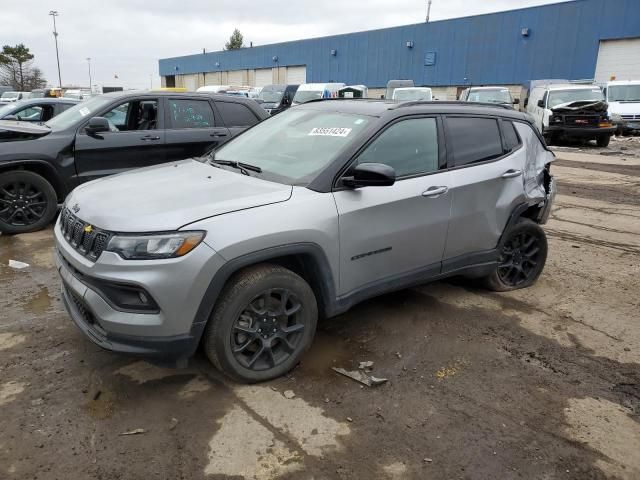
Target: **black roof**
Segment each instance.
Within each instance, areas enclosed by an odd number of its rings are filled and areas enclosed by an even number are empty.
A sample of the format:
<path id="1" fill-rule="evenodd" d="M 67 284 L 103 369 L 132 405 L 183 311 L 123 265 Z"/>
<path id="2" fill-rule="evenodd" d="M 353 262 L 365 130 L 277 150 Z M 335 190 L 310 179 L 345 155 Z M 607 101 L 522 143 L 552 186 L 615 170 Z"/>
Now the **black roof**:
<path id="1" fill-rule="evenodd" d="M 16 104 L 23 106 L 33 104 L 59 104 L 57 103 L 66 104 L 76 104 L 81 101 L 77 99 L 67 98 L 43 97 L 36 97 L 17 101 Z"/>
<path id="2" fill-rule="evenodd" d="M 530 122 L 530 115 L 498 104 L 452 101 L 434 101 L 430 102 L 424 101 L 402 102 L 387 100 L 363 99 L 325 99 L 323 100 L 313 100 L 295 107 L 302 108 L 381 117 L 388 112 L 394 111 L 398 116 L 407 113 L 488 115 L 506 117 Z"/>

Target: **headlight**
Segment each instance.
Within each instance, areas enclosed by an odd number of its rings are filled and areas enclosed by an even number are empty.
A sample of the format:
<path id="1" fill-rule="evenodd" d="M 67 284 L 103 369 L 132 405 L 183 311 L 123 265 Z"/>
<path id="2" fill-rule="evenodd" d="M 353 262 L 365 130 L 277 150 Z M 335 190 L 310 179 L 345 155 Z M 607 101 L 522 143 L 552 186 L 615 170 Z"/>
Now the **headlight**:
<path id="1" fill-rule="evenodd" d="M 185 232 L 179 232 L 163 234 L 135 235 L 117 235 L 111 238 L 106 250 L 119 254 L 123 259 L 135 260 L 162 259 L 180 257 L 185 255 L 199 245 L 205 236 L 205 232 L 199 231 L 187 231 Z"/>
<path id="2" fill-rule="evenodd" d="M 623 119 L 621 115 L 619 114 L 615 114 L 615 113 L 611 115 L 611 121 L 616 122 L 618 123 L 623 121 Z"/>

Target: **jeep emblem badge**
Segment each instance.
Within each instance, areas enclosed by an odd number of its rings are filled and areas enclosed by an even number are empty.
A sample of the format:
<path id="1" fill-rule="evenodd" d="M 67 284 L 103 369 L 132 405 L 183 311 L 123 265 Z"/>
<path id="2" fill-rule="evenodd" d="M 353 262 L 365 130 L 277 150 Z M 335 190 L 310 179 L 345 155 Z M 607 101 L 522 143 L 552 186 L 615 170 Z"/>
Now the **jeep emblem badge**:
<path id="1" fill-rule="evenodd" d="M 72 206 L 72 209 L 74 213 L 78 213 L 80 209 L 79 205 L 77 203 Z"/>

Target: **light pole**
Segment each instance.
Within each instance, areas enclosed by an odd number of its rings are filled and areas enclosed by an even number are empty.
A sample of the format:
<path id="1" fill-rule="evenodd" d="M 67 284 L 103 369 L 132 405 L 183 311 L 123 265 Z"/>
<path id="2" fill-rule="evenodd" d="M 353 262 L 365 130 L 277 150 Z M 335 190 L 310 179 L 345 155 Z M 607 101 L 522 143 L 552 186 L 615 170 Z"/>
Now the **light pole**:
<path id="1" fill-rule="evenodd" d="M 91 65 L 91 59 L 92 58 L 88 57 L 86 59 L 88 63 L 89 82 L 90 92 L 90 93 L 94 93 L 92 91 L 92 84 Z"/>
<path id="2" fill-rule="evenodd" d="M 430 14 L 432 2 L 432 0 L 428 0 L 427 11 L 426 19 L 426 23 L 429 23 L 430 19 Z"/>
<path id="3" fill-rule="evenodd" d="M 58 35 L 56 27 L 56 24 L 55 17 L 59 15 L 58 11 L 53 10 L 49 12 L 49 15 L 52 16 L 53 22 L 54 31 L 53 32 L 55 42 L 57 62 L 58 74 L 59 80 L 59 84 L 60 90 L 62 87 L 60 68 L 60 65 L 57 39 Z"/>

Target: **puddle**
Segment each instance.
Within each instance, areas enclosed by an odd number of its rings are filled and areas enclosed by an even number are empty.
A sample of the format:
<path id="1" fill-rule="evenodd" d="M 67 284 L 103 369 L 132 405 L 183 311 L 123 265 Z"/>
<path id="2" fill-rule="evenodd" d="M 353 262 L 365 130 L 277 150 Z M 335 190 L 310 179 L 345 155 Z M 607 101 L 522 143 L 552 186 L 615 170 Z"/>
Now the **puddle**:
<path id="1" fill-rule="evenodd" d="M 14 400 L 19 394 L 23 392 L 25 387 L 25 383 L 21 382 L 14 381 L 10 381 L 0 385 L 0 406 L 4 405 Z"/>
<path id="2" fill-rule="evenodd" d="M 51 298 L 49 295 L 47 287 L 43 287 L 38 293 L 33 295 L 29 297 L 22 297 L 25 298 L 29 298 L 26 303 L 23 304 L 22 307 L 25 312 L 36 314 L 43 314 L 51 308 Z"/>
<path id="3" fill-rule="evenodd" d="M 10 332 L 8 333 L 0 333 L 0 350 L 5 350 L 13 347 L 25 341 L 27 336 L 20 334 Z"/>
<path id="4" fill-rule="evenodd" d="M 349 365 L 350 360 L 355 361 L 356 352 L 354 351 L 357 347 L 346 342 L 341 338 L 337 338 L 319 330 L 316 334 L 312 345 L 309 351 L 304 354 L 301 359 L 300 366 L 301 371 L 306 375 L 311 374 L 317 375 L 330 374 L 332 367 Z"/>

